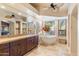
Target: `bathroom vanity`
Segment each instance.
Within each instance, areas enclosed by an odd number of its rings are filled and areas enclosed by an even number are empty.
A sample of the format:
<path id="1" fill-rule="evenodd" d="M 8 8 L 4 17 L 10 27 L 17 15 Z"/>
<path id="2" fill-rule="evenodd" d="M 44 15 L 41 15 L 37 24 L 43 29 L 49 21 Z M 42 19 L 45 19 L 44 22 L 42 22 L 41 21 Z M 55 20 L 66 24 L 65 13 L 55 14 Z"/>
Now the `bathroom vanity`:
<path id="1" fill-rule="evenodd" d="M 31 16 L 25 17 L 14 13 L 12 11 L 10 15 L 8 14 L 4 15 L 4 17 L 0 17 L 0 56 L 20 56 L 25 54 L 34 48 L 38 46 L 38 35 L 37 35 L 39 31 L 36 29 L 40 28 L 37 26 L 40 24 L 35 23 L 38 21 L 32 21 L 31 19 L 32 17 L 32 19 L 36 20 L 35 19 L 35 18 Z M 31 22 L 28 21 L 31 20 Z M 29 17 L 30 17 L 31 17 L 30 19 Z"/>
<path id="2" fill-rule="evenodd" d="M 0 56 L 20 56 L 25 55 L 25 54 L 33 49 L 38 46 L 38 35 L 24 35 L 22 36 L 10 37 L 4 38 L 0 38 Z"/>

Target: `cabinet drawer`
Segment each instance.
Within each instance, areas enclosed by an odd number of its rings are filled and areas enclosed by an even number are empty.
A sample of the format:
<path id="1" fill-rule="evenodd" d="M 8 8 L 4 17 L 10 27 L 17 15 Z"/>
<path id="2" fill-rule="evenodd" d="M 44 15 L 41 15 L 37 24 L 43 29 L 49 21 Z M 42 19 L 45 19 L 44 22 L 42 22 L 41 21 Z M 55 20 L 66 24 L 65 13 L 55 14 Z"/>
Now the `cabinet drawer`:
<path id="1" fill-rule="evenodd" d="M 9 43 L 5 43 L 7 44 L 0 44 L 0 49 L 10 48 L 9 47 Z"/>
<path id="2" fill-rule="evenodd" d="M 6 49 L 0 49 L 0 56 L 9 56 L 9 48 L 4 48 Z"/>
<path id="3" fill-rule="evenodd" d="M 13 46 L 14 44 L 14 46 L 19 45 L 21 44 L 21 40 L 17 40 L 17 41 L 10 42 L 10 46 L 11 44 Z"/>

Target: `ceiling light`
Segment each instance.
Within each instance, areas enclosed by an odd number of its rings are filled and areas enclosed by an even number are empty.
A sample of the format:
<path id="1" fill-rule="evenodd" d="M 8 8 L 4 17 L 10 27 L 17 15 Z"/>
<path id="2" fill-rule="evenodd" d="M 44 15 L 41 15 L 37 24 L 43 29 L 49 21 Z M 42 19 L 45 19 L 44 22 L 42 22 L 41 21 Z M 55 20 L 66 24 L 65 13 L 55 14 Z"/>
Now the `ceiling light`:
<path id="1" fill-rule="evenodd" d="M 1 8 L 4 9 L 5 9 L 5 6 L 2 5 Z"/>
<path id="2" fill-rule="evenodd" d="M 14 5 L 16 3 L 10 3 L 10 5 Z"/>
<path id="3" fill-rule="evenodd" d="M 23 15 L 20 13 L 18 13 L 18 15 Z"/>
<path id="4" fill-rule="evenodd" d="M 16 4 L 14 3 L 9 3 L 12 4 Z"/>

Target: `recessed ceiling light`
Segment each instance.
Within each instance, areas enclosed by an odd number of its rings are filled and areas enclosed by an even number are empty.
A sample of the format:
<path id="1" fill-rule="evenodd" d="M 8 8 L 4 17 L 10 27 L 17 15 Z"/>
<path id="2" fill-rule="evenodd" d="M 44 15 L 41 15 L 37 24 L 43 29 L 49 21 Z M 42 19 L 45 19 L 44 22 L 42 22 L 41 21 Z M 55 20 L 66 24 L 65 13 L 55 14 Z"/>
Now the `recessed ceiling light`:
<path id="1" fill-rule="evenodd" d="M 6 7 L 2 5 L 1 8 L 5 9 Z"/>
<path id="2" fill-rule="evenodd" d="M 10 4 L 14 4 L 16 3 L 12 3 Z"/>
<path id="3" fill-rule="evenodd" d="M 18 15 L 22 15 L 22 13 L 18 13 Z"/>

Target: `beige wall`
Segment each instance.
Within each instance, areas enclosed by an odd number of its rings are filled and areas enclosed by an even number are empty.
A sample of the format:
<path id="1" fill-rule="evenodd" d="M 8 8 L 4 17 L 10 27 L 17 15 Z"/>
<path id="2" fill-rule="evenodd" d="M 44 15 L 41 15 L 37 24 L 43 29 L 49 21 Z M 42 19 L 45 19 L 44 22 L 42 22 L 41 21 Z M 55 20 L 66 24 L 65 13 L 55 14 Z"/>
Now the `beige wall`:
<path id="1" fill-rule="evenodd" d="M 71 20 L 71 51 L 72 55 L 77 55 L 77 17 L 73 17 L 72 15 Z"/>
<path id="2" fill-rule="evenodd" d="M 68 19 L 69 23 L 68 21 L 69 25 L 68 32 L 70 33 L 68 33 L 69 35 L 68 39 L 69 37 L 68 41 L 70 50 L 71 55 L 77 55 L 77 5 L 75 5 L 75 6 L 72 11 L 72 12 L 69 16 L 69 21 Z"/>
<path id="3" fill-rule="evenodd" d="M 77 41 L 78 46 L 77 44 L 78 48 L 77 47 L 78 51 L 78 57 L 79 55 L 79 3 L 78 6 L 78 17 L 77 26 L 77 30 L 78 34 L 77 32 L 77 37 L 78 43 Z"/>

